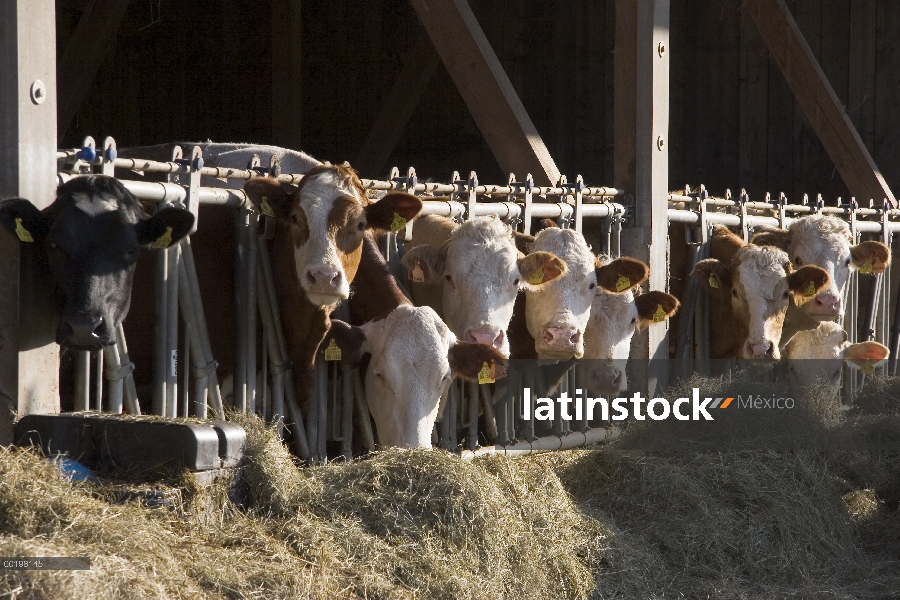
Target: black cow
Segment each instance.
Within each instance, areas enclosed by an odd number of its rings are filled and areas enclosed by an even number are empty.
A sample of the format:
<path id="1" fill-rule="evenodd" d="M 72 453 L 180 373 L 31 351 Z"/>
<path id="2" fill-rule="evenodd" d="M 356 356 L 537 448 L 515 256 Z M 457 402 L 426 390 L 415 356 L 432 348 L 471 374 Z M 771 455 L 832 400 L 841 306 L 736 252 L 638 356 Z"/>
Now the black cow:
<path id="1" fill-rule="evenodd" d="M 55 339 L 60 345 L 83 349 L 94 349 L 115 343 L 115 326 L 126 318 L 129 310 L 133 275 L 141 246 L 164 248 L 176 243 L 190 231 L 195 218 L 189 211 L 168 207 L 149 217 L 144 211 L 136 197 L 114 178 L 99 175 L 74 178 L 58 188 L 55 203 L 40 211 L 29 200 L 14 198 L 0 201 L 0 222 L 23 242 L 39 243 L 46 247 L 50 274 L 64 303 Z"/>

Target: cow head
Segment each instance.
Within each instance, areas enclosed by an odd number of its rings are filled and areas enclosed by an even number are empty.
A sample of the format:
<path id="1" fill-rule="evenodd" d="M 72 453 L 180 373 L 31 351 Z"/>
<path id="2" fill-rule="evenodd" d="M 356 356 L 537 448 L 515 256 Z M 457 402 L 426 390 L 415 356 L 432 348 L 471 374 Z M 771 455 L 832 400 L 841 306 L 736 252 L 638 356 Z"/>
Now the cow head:
<path id="1" fill-rule="evenodd" d="M 641 294 L 639 286 L 635 285 L 620 294 L 598 288 L 590 309 L 590 316 L 584 333 L 585 343 L 584 359 L 589 360 L 587 387 L 596 394 L 614 394 L 627 389 L 626 365 L 635 331 L 655 322 L 661 321 L 675 314 L 680 302 L 672 295 L 659 291 L 652 291 Z"/>
<path id="2" fill-rule="evenodd" d="M 384 447 L 431 447 L 431 433 L 439 412 L 441 398 L 454 375 L 469 380 L 476 380 L 485 362 L 500 366 L 504 358 L 498 349 L 480 344 L 459 341 L 431 308 L 401 305 L 382 318 L 355 328 L 335 319 L 324 343 L 328 345 L 333 338 L 342 352 L 342 359 L 357 363 L 364 353 L 371 354 L 365 380 L 366 398 L 377 427 L 380 444 Z"/>
<path id="3" fill-rule="evenodd" d="M 646 264 L 631 258 L 622 258 L 611 261 L 593 255 L 583 236 L 575 230 L 549 227 L 537 233 L 531 247 L 531 252 L 540 251 L 553 253 L 565 262 L 567 274 L 538 289 L 526 291 L 526 320 L 528 331 L 535 340 L 535 349 L 539 357 L 548 359 L 581 358 L 584 353 L 584 335 L 594 298 L 599 288 L 614 293 L 625 291 L 644 281 L 650 271 Z"/>
<path id="4" fill-rule="evenodd" d="M 504 356 L 509 356 L 509 344 L 506 334 L 512 315 L 515 299 L 519 289 L 542 289 L 566 272 L 566 265 L 552 253 L 538 251 L 524 257 L 517 251 L 512 230 L 496 217 L 484 217 L 474 219 L 454 228 L 448 241 L 439 248 L 419 246 L 406 252 L 401 261 L 410 271 L 420 269 L 425 282 L 442 283 L 444 317 L 453 333 L 465 341 L 485 344 L 500 349 Z"/>
<path id="5" fill-rule="evenodd" d="M 737 357 L 748 359 L 780 359 L 779 343 L 789 302 L 801 306 L 830 284 L 828 274 L 820 267 L 804 266 L 795 271 L 785 252 L 777 248 L 746 245 L 724 227 L 716 227 L 713 234 L 720 237 L 735 238 L 739 247 L 728 265 L 716 259 L 707 259 L 698 262 L 691 275 L 718 300 L 725 302 L 730 295 L 731 320 L 739 341 Z"/>
<path id="6" fill-rule="evenodd" d="M 421 209 L 421 201 L 415 196 L 405 193 L 389 193 L 377 202 L 370 202 L 355 172 L 350 166 L 324 164 L 311 169 L 296 187 L 268 178 L 257 178 L 246 181 L 244 189 L 252 203 L 264 214 L 274 215 L 289 238 L 295 261 L 299 286 L 312 304 L 319 306 L 331 306 L 349 297 L 350 284 L 355 276 L 361 255 L 361 245 L 366 229 L 390 230 L 392 223 L 399 219 L 411 220 Z"/>
<path id="7" fill-rule="evenodd" d="M 785 355 L 789 362 L 791 384 L 800 387 L 809 387 L 824 382 L 836 390 L 840 384 L 842 367 L 845 362 L 853 368 L 859 370 L 873 368 L 883 363 L 889 356 L 890 352 L 886 346 L 873 341 L 851 344 L 842 326 L 834 322 L 823 322 L 816 329 L 798 332 L 786 346 Z"/>
<path id="8" fill-rule="evenodd" d="M 818 214 L 797 219 L 785 230 L 763 226 L 756 229 L 751 241 L 755 244 L 775 246 L 785 251 L 796 268 L 806 265 L 818 266 L 828 273 L 831 283 L 816 295 L 814 301 L 807 302 L 803 308 L 805 313 L 818 321 L 830 321 L 842 316 L 844 310 L 842 298 L 851 270 L 859 270 L 864 273 L 882 273 L 890 262 L 891 255 L 889 247 L 879 242 L 867 241 L 851 246 L 852 239 L 850 229 L 846 222 L 833 216 Z"/>
<path id="9" fill-rule="evenodd" d="M 167 207 L 149 218 L 135 197 L 116 179 L 100 175 L 73 178 L 58 188 L 56 201 L 44 210 L 39 210 L 28 200 L 17 198 L 0 201 L 0 223 L 25 243 L 37 243 L 46 248 L 52 278 L 64 301 L 56 335 L 56 342 L 64 346 L 90 349 L 115 344 L 115 326 L 124 320 L 129 311 L 133 274 L 141 246 L 164 248 L 176 243 L 190 231 L 195 218 L 189 211 Z"/>

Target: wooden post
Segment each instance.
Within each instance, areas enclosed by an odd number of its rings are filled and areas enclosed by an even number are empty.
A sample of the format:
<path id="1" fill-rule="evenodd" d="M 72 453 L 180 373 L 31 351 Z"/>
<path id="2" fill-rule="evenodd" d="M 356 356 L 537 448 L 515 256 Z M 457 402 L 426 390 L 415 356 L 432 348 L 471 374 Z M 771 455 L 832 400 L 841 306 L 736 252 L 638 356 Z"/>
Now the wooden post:
<path id="1" fill-rule="evenodd" d="M 72 35 L 58 61 L 58 80 L 60 92 L 58 102 L 59 139 L 63 138 L 71 122 L 86 96 L 107 52 L 114 40 L 120 24 L 130 0 L 89 0 Z"/>
<path id="2" fill-rule="evenodd" d="M 42 209 L 55 200 L 56 174 L 56 111 L 55 6 L 53 0 L 8 0 L 0 3 L 0 198 L 15 196 L 25 197 Z M 54 342 L 57 318 L 52 307 L 51 286 L 47 284 L 46 262 L 42 252 L 33 244 L 22 243 L 4 228 L 0 233 L 0 445 L 12 442 L 12 410 L 25 414 L 59 412 L 58 379 L 58 347 Z"/>
<path id="3" fill-rule="evenodd" d="M 667 244 L 669 78 L 669 0 L 616 0 L 616 41 L 614 57 L 615 115 L 615 139 L 614 184 L 633 194 L 633 227 L 622 235 L 622 254 L 635 257 L 648 263 L 650 267 L 649 290 L 666 290 L 668 273 Z M 634 336 L 631 355 L 642 360 L 655 359 L 646 374 L 648 394 L 666 387 L 665 360 L 667 356 L 667 322 L 653 324 Z"/>
<path id="4" fill-rule="evenodd" d="M 785 78 L 805 115 L 850 191 L 856 198 L 880 200 L 886 198 L 895 204 L 895 198 L 877 167 L 816 59 L 783 0 L 747 0 L 744 9 L 753 19 L 772 56 Z"/>
<path id="5" fill-rule="evenodd" d="M 274 0 L 271 4 L 272 54 L 271 67 L 272 89 L 272 145 L 301 150 L 301 107 L 302 95 L 301 32 L 302 28 L 300 0 Z"/>
<path id="6" fill-rule="evenodd" d="M 507 173 L 532 173 L 538 185 L 556 184 L 560 173 L 473 13 L 466 0 L 410 0 L 480 130 L 503 171 Z"/>

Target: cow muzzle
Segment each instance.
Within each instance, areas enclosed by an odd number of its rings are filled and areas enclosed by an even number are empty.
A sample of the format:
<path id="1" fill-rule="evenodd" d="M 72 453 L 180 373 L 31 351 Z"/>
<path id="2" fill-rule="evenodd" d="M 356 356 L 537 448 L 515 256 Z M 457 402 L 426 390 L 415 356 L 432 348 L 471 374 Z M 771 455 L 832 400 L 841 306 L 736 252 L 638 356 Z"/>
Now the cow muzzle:
<path id="1" fill-rule="evenodd" d="M 571 325 L 562 324 L 544 327 L 542 334 L 542 346 L 545 351 L 570 355 L 583 354 L 582 334 L 578 327 Z"/>
<path id="2" fill-rule="evenodd" d="M 625 387 L 625 377 L 622 370 L 612 364 L 601 364 L 590 369 L 588 376 L 588 384 L 591 390 L 595 393 L 616 393 L 622 391 Z"/>
<path id="3" fill-rule="evenodd" d="M 341 270 L 333 266 L 327 265 L 313 265 L 305 269 L 303 286 L 311 302 L 318 305 L 330 305 L 349 297 L 349 287 Z"/>
<path id="4" fill-rule="evenodd" d="M 842 300 L 841 296 L 831 291 L 823 291 L 816 296 L 813 300 L 808 303 L 809 307 L 808 314 L 813 317 L 819 320 L 830 320 L 839 316 L 842 314 Z"/>
<path id="5" fill-rule="evenodd" d="M 477 328 L 470 328 L 465 331 L 465 337 L 466 341 L 494 347 L 498 349 L 502 348 L 505 337 L 503 330 L 483 327 Z"/>
<path id="6" fill-rule="evenodd" d="M 87 349 L 97 349 L 116 343 L 110 327 L 107 328 L 105 318 L 91 315 L 77 315 L 64 318 L 57 330 L 56 341 L 62 346 Z"/>
<path id="7" fill-rule="evenodd" d="M 778 358 L 774 355 L 775 351 L 775 344 L 766 340 L 748 340 L 745 345 L 744 358 L 751 359 L 769 359 Z"/>

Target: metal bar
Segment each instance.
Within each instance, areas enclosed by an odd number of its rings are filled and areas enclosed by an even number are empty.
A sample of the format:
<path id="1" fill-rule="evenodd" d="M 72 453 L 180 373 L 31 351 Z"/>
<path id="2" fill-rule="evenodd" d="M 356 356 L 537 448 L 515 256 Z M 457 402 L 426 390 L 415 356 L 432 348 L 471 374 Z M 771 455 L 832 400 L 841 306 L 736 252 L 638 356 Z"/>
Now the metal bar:
<path id="1" fill-rule="evenodd" d="M 124 382 L 125 383 L 124 396 L 125 410 L 128 414 L 137 415 L 141 414 L 140 406 L 138 400 L 137 392 L 132 369 L 125 375 Z M 128 351 L 122 323 L 116 324 L 116 343 L 118 347 L 119 355 L 121 364 L 127 364 L 131 363 Z"/>
<path id="2" fill-rule="evenodd" d="M 190 369 L 191 363 L 190 358 L 192 329 L 190 323 L 184 322 L 185 333 L 181 367 L 182 371 L 181 410 L 181 414 L 184 418 L 189 416 L 189 399 L 190 377 Z"/>
<path id="3" fill-rule="evenodd" d="M 494 402 L 489 384 L 482 384 L 480 385 L 476 383 L 480 398 L 484 423 L 484 428 L 487 439 L 495 442 L 498 438 L 498 431 L 494 408 Z"/>
<path id="4" fill-rule="evenodd" d="M 460 457 L 464 460 L 471 460 L 477 457 L 492 454 L 502 454 L 509 457 L 523 456 L 541 452 L 565 450 L 589 446 L 599 443 L 607 439 L 616 439 L 615 430 L 608 431 L 603 428 L 594 428 L 584 433 L 574 432 L 563 437 L 549 436 L 535 439 L 529 442 L 525 441 L 509 446 L 489 446 L 480 448 L 475 451 L 465 450 L 460 453 Z"/>
<path id="5" fill-rule="evenodd" d="M 318 437 L 319 439 L 319 431 L 318 426 L 319 422 L 318 415 L 320 404 L 319 399 L 319 395 L 324 393 L 325 384 L 322 381 L 327 378 L 326 364 L 323 357 L 317 354 L 315 364 L 315 369 L 314 388 L 310 398 L 306 422 L 306 438 L 309 445 L 309 449 L 310 453 L 308 461 L 313 464 L 320 460 Z"/>
<path id="6" fill-rule="evenodd" d="M 120 370 L 122 366 L 119 356 L 117 345 L 113 344 L 102 349 L 104 363 L 107 376 L 115 377 L 112 379 L 107 379 L 108 399 L 109 412 L 120 415 L 123 411 L 124 397 L 124 382 L 120 375 Z"/>
<path id="7" fill-rule="evenodd" d="M 478 436 L 479 430 L 478 426 L 479 420 L 479 386 L 477 382 L 467 382 L 466 388 L 467 412 L 467 428 L 466 447 L 470 449 L 474 449 L 478 447 Z"/>
<path id="8" fill-rule="evenodd" d="M 375 445 L 373 432 L 371 426 L 370 415 L 363 384 L 360 369 L 356 369 L 352 371 L 352 377 L 355 403 L 360 429 L 360 438 L 367 450 L 371 451 L 375 451 Z"/>
<path id="9" fill-rule="evenodd" d="M 261 350 L 262 354 L 261 361 L 261 376 L 257 393 L 259 397 L 259 402 L 258 411 L 264 422 L 269 422 L 270 412 L 270 400 L 267 393 L 268 385 L 268 343 L 269 332 L 267 327 L 263 326 L 262 331 Z M 257 277 L 258 283 L 261 279 Z"/>
<path id="10" fill-rule="evenodd" d="M 250 212 L 247 234 L 245 278 L 244 282 L 246 287 L 246 342 L 246 380 L 247 390 L 246 395 L 248 412 L 253 415 L 256 411 L 256 356 L 257 346 L 256 342 L 257 324 L 257 296 L 255 271 L 257 271 L 258 237 L 258 212 Z"/>
<path id="11" fill-rule="evenodd" d="M 341 414 L 340 419 L 342 426 L 341 436 L 342 440 L 341 452 L 344 460 L 352 460 L 353 456 L 352 452 L 353 430 L 353 409 L 354 403 L 353 376 L 352 372 L 355 368 L 343 362 L 341 364 L 341 389 L 342 393 L 341 402 Z"/>
<path id="12" fill-rule="evenodd" d="M 90 351 L 84 350 L 76 351 L 75 390 L 75 402 L 74 407 L 75 411 L 90 411 Z"/>
<path id="13" fill-rule="evenodd" d="M 247 335 L 248 329 L 246 323 L 248 311 L 247 304 L 247 285 L 246 281 L 248 274 L 247 252 L 249 219 L 250 211 L 241 209 L 236 215 L 236 223 L 235 236 L 236 241 L 235 278 L 235 355 L 234 388 L 232 399 L 234 408 L 245 414 L 248 406 L 247 389 L 248 362 L 247 357 Z"/>
<path id="14" fill-rule="evenodd" d="M 154 341 L 152 383 L 152 414 L 159 416 L 166 416 L 166 403 L 167 373 L 169 369 L 169 359 L 166 346 L 168 326 L 167 327 L 168 313 L 167 309 L 168 287 L 167 277 L 169 272 L 168 265 L 169 253 L 163 249 L 155 252 L 154 263 Z M 163 205 L 158 208 L 162 209 Z"/>
<path id="15" fill-rule="evenodd" d="M 94 375 L 95 403 L 95 410 L 98 412 L 102 412 L 103 401 L 103 361 L 102 350 L 93 351 L 93 358 L 95 371 Z"/>
<path id="16" fill-rule="evenodd" d="M 166 327 L 166 352 L 169 359 L 166 375 L 166 416 L 173 417 L 178 417 L 178 385 L 177 380 L 178 358 L 178 331 L 179 327 L 178 294 L 178 284 L 180 253 L 180 246 L 176 244 L 165 250 L 160 251 L 168 254 L 167 267 L 166 310 L 167 314 Z"/>

